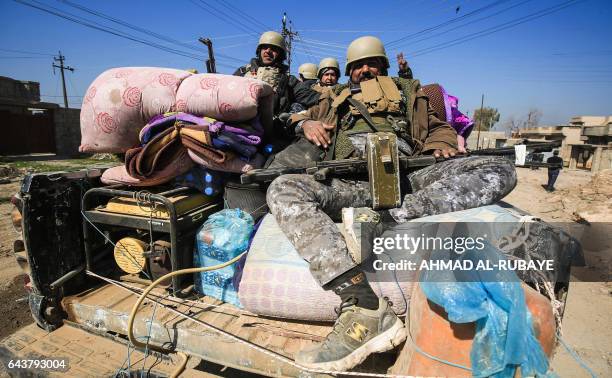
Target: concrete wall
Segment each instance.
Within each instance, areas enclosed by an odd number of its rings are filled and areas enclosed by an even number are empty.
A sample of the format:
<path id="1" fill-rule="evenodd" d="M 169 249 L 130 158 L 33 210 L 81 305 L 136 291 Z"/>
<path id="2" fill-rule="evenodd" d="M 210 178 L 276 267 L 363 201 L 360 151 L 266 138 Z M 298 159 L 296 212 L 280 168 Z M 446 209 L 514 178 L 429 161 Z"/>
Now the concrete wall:
<path id="1" fill-rule="evenodd" d="M 53 110 L 54 116 L 56 148 L 56 152 L 58 156 L 69 157 L 74 157 L 83 155 L 77 151 L 81 141 L 80 124 L 80 109 L 62 108 Z"/>
<path id="2" fill-rule="evenodd" d="M 40 85 L 38 82 L 28 81 L 21 81 L 6 77 L 0 76 L 0 98 L 4 98 L 13 100 L 30 101 L 40 101 Z"/>
<path id="3" fill-rule="evenodd" d="M 499 147 L 495 144 L 503 143 L 507 138 L 504 132 L 492 131 L 480 131 L 480 137 L 479 148 L 492 148 Z M 476 129 L 470 135 L 467 140 L 467 144 L 470 149 L 476 149 L 477 144 L 478 132 Z"/>
<path id="4" fill-rule="evenodd" d="M 612 116 L 577 116 L 571 118 L 570 122 L 571 124 L 589 126 L 601 126 L 606 125 L 612 122 Z"/>

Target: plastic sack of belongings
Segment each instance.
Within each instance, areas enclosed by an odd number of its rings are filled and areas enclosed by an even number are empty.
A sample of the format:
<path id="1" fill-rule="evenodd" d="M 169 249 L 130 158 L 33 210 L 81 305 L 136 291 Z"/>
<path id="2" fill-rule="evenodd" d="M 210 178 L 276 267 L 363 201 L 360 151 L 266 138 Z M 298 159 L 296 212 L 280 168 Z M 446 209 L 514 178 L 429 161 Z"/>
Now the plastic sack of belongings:
<path id="1" fill-rule="evenodd" d="M 253 231 L 253 217 L 239 209 L 225 209 L 210 216 L 198 231 L 196 238 L 197 251 L 194 258 L 194 266 L 214 266 L 229 261 L 243 252 L 248 248 L 251 235 Z M 238 296 L 232 280 L 236 270 L 236 265 L 231 265 L 221 269 L 203 272 L 196 274 L 195 287 L 199 293 L 211 296 L 240 307 Z"/>

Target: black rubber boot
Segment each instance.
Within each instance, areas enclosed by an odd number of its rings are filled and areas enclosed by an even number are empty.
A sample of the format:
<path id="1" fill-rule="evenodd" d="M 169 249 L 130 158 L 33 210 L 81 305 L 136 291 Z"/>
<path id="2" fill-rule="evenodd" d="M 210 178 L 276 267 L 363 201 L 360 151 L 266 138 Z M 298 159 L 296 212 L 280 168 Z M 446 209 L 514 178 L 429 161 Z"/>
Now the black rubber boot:
<path id="1" fill-rule="evenodd" d="M 325 288 L 327 290 L 332 290 L 341 297 L 343 303 L 347 302 L 352 297 L 356 306 L 372 310 L 378 309 L 379 303 L 379 299 L 372 289 L 368 282 L 365 274 L 358 268 L 353 268 L 331 281 Z"/>

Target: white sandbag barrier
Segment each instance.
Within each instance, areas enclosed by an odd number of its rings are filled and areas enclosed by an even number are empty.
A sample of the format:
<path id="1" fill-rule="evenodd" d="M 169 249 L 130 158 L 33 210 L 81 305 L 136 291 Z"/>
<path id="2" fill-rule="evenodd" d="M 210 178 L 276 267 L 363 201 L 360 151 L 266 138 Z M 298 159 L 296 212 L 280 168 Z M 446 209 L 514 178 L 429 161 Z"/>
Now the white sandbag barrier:
<path id="1" fill-rule="evenodd" d="M 81 138 L 80 152 L 94 153 L 98 152 L 121 153 L 139 144 L 139 132 L 153 117 L 171 111 L 180 111 L 203 117 L 209 117 L 226 122 L 246 122 L 258 116 L 265 127 L 269 127 L 272 119 L 273 103 L 273 90 L 269 85 L 259 80 L 220 74 L 193 74 L 187 71 L 165 68 L 143 67 L 112 68 L 98 76 L 87 90 L 81 109 Z"/>

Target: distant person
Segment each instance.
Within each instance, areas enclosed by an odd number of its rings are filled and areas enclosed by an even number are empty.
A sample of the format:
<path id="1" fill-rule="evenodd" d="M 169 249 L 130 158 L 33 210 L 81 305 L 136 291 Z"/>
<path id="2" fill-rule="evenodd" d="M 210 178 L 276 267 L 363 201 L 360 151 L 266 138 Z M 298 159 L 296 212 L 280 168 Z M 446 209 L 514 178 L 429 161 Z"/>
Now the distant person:
<path id="1" fill-rule="evenodd" d="M 546 162 L 551 165 L 548 168 L 548 182 L 546 188 L 547 192 L 554 192 L 554 185 L 562 168 L 563 164 L 563 159 L 558 156 L 560 151 L 554 149 L 552 157 L 548 158 Z"/>

